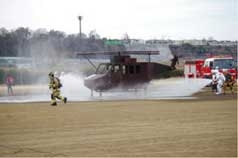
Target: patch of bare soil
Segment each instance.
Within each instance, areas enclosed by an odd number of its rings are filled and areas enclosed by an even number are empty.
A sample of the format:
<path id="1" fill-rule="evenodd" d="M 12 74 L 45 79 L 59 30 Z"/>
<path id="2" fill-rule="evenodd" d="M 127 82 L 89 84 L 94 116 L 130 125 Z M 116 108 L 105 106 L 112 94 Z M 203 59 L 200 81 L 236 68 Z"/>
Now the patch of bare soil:
<path id="1" fill-rule="evenodd" d="M 225 95 L 218 96 L 211 92 L 209 86 L 200 92 L 195 94 L 196 99 L 186 100 L 173 100 L 111 101 L 89 102 L 70 102 L 66 104 L 60 103 L 55 107 L 48 105 L 51 103 L 0 103 L 0 156 L 8 156 L 12 157 L 19 156 L 90 156 L 148 156 L 165 157 L 169 156 L 176 157 L 237 157 L 237 91 L 234 95 L 229 92 Z M 33 89 L 23 88 L 25 93 Z M 22 93 L 21 87 L 18 87 L 19 93 Z"/>
<path id="2" fill-rule="evenodd" d="M 0 156 L 8 156 L 12 157 L 19 156 L 94 156 L 149 156 L 164 157 L 168 156 L 177 157 L 237 157 L 237 100 L 232 97 L 228 99 L 208 99 L 202 97 L 194 100 L 142 101 L 113 101 L 91 102 L 70 102 L 66 104 L 61 103 L 55 107 L 50 106 L 49 103 L 5 104 L 0 104 Z"/>
<path id="3" fill-rule="evenodd" d="M 230 90 L 226 89 L 228 90 L 224 91 L 226 92 L 220 95 L 216 95 L 215 92 L 212 92 L 211 87 L 206 87 L 202 89 L 202 90 L 195 94 L 193 96 L 201 100 L 228 100 L 232 99 L 237 100 L 237 86 L 234 86 L 234 90 L 233 94 Z"/>

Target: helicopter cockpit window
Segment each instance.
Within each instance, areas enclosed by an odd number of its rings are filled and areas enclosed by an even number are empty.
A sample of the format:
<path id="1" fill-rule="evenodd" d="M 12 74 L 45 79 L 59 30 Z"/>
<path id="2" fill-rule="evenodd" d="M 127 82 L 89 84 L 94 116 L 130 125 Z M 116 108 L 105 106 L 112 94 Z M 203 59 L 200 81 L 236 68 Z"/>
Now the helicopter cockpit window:
<path id="1" fill-rule="evenodd" d="M 112 65 L 110 64 L 108 65 L 107 66 L 107 70 L 108 72 L 112 72 Z"/>
<path id="2" fill-rule="evenodd" d="M 120 69 L 119 65 L 115 65 L 114 68 L 114 72 L 119 72 Z"/>
<path id="3" fill-rule="evenodd" d="M 96 74 L 103 74 L 107 72 L 108 70 L 107 69 L 107 65 L 105 64 L 100 64 L 97 69 Z"/>

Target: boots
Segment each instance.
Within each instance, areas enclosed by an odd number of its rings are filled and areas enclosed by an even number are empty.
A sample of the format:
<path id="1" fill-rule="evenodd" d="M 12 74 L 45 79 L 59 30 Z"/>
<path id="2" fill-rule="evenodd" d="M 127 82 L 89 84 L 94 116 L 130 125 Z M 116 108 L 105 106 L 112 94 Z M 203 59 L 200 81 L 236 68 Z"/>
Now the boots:
<path id="1" fill-rule="evenodd" d="M 64 102 L 66 105 L 67 101 L 67 97 L 64 97 L 63 103 Z"/>
<path id="2" fill-rule="evenodd" d="M 50 105 L 52 106 L 57 106 L 57 103 L 55 102 Z"/>

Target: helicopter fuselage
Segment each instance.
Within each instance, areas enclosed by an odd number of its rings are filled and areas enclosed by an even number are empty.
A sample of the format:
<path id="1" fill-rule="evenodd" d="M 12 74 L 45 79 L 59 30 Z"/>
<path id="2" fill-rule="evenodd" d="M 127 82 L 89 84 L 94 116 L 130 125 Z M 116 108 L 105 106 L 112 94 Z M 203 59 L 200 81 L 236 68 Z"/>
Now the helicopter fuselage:
<path id="1" fill-rule="evenodd" d="M 137 62 L 135 58 L 130 58 L 130 56 L 117 56 L 109 63 L 101 63 L 97 68 L 96 73 L 85 78 L 84 83 L 85 86 L 92 90 L 99 91 L 104 91 L 115 88 L 125 89 L 134 88 L 144 88 L 146 84 L 150 82 L 154 77 L 157 73 L 158 73 L 166 71 L 171 70 L 170 66 L 164 65 L 158 63 L 150 62 Z"/>

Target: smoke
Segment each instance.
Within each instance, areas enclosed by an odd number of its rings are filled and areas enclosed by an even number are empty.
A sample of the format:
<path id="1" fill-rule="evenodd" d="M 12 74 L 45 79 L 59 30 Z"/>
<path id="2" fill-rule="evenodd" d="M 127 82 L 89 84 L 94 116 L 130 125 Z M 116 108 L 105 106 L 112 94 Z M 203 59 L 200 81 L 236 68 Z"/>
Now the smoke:
<path id="1" fill-rule="evenodd" d="M 94 97 L 91 97 L 91 91 L 84 86 L 82 77 L 76 74 L 70 73 L 59 76 L 63 84 L 62 93 L 65 96 L 69 98 L 69 100 L 77 101 L 94 100 L 114 100 L 137 99 L 160 99 L 171 98 L 169 99 L 188 97 L 199 91 L 212 81 L 209 79 L 201 79 L 179 78 L 172 78 L 168 79 L 152 80 L 147 86 L 146 92 L 142 89 L 137 90 L 133 89 L 128 90 L 124 91 L 119 87 L 111 90 L 107 92 L 103 92 L 101 97 L 98 92 L 94 92 Z"/>
<path id="2" fill-rule="evenodd" d="M 83 78 L 77 74 L 69 73 L 67 74 L 63 74 L 59 77 L 63 85 L 61 92 L 62 92 L 62 95 L 67 97 L 72 100 L 77 100 L 83 98 L 87 99 L 90 95 L 91 94 L 89 89 L 85 87 L 83 82 Z"/>
<path id="3" fill-rule="evenodd" d="M 120 92 L 117 91 L 117 89 L 113 89 L 114 92 L 107 92 L 103 93 L 103 97 L 101 98 L 96 96 L 97 99 L 110 100 L 119 100 L 134 99 L 138 100 L 139 99 L 176 99 L 191 98 L 191 97 L 194 93 L 198 92 L 203 88 L 212 82 L 211 81 L 210 79 L 200 79 L 180 78 L 172 78 L 168 79 L 153 80 L 148 84 L 146 90 L 142 89 L 144 88 L 138 90 L 132 89 L 128 91 Z"/>
<path id="4" fill-rule="evenodd" d="M 30 50 L 33 64 L 33 68 L 38 69 L 50 69 L 54 68 L 60 64 L 64 60 L 66 55 L 65 54 L 62 50 L 56 48 L 52 42 L 51 40 L 47 39 L 41 40 L 43 39 L 34 41 L 32 41 L 30 45 Z"/>
<path id="5" fill-rule="evenodd" d="M 33 60 L 34 66 L 32 66 L 32 70 L 37 71 L 43 71 L 42 76 L 37 79 L 36 83 L 43 86 L 43 90 L 34 89 L 31 93 L 26 94 L 23 96 L 0 97 L 0 102 L 31 102 L 46 101 L 50 101 L 50 92 L 47 88 L 48 80 L 48 73 L 51 71 L 56 72 L 54 71 L 61 72 L 66 70 L 71 73 L 61 73 L 59 76 L 63 85 L 62 90 L 61 88 L 62 95 L 67 97 L 69 101 L 77 101 L 100 100 L 114 100 L 137 99 L 158 99 L 171 98 L 169 99 L 188 97 L 202 89 L 205 86 L 210 83 L 210 80 L 202 79 L 192 79 L 176 78 L 156 80 L 152 81 L 148 86 L 146 91 L 135 91 L 135 90 L 120 92 L 107 92 L 103 93 L 102 97 L 96 92 L 94 92 L 94 97 L 91 97 L 91 91 L 84 86 L 83 79 L 82 75 L 77 71 L 81 65 L 70 65 L 74 62 L 71 61 L 67 63 L 65 58 L 64 53 L 60 52 L 53 46 L 52 41 L 46 40 L 38 40 L 31 42 L 31 55 Z M 172 54 L 168 46 L 169 45 L 161 45 L 155 44 L 143 45 L 138 44 L 136 45 L 131 45 L 127 47 L 127 50 L 139 50 L 160 51 L 160 55 L 154 55 L 150 57 L 152 62 L 164 61 L 168 61 L 172 58 Z M 146 60 L 143 56 L 142 60 Z"/>
<path id="6" fill-rule="evenodd" d="M 136 91 L 132 89 L 128 91 L 117 91 L 114 88 L 114 92 L 103 92 L 101 97 L 98 92 L 94 92 L 94 96 L 91 98 L 91 91 L 83 85 L 83 77 L 73 73 L 61 74 L 60 78 L 63 85 L 61 89 L 61 94 L 67 97 L 69 101 L 77 101 L 110 100 L 124 100 L 137 99 L 135 100 L 142 99 L 144 100 L 149 99 L 178 99 L 191 98 L 191 95 L 195 93 L 200 91 L 200 90 L 212 81 L 208 79 L 193 79 L 179 78 L 175 78 L 156 80 L 151 81 L 148 85 L 146 91 L 142 90 L 138 90 Z M 37 102 L 46 101 L 50 103 L 50 90 L 45 89 L 40 93 L 34 94 L 30 94 L 23 96 L 14 96 L 0 97 L 0 102 Z M 47 88 L 47 85 L 44 86 Z"/>
<path id="7" fill-rule="evenodd" d="M 152 98 L 158 96 L 163 98 L 164 97 L 169 97 L 167 98 L 176 97 L 188 97 L 199 91 L 203 88 L 211 83 L 211 81 L 210 79 L 190 78 L 169 78 L 171 79 L 157 80 L 152 81 L 148 89 L 152 90 L 150 95 Z"/>

